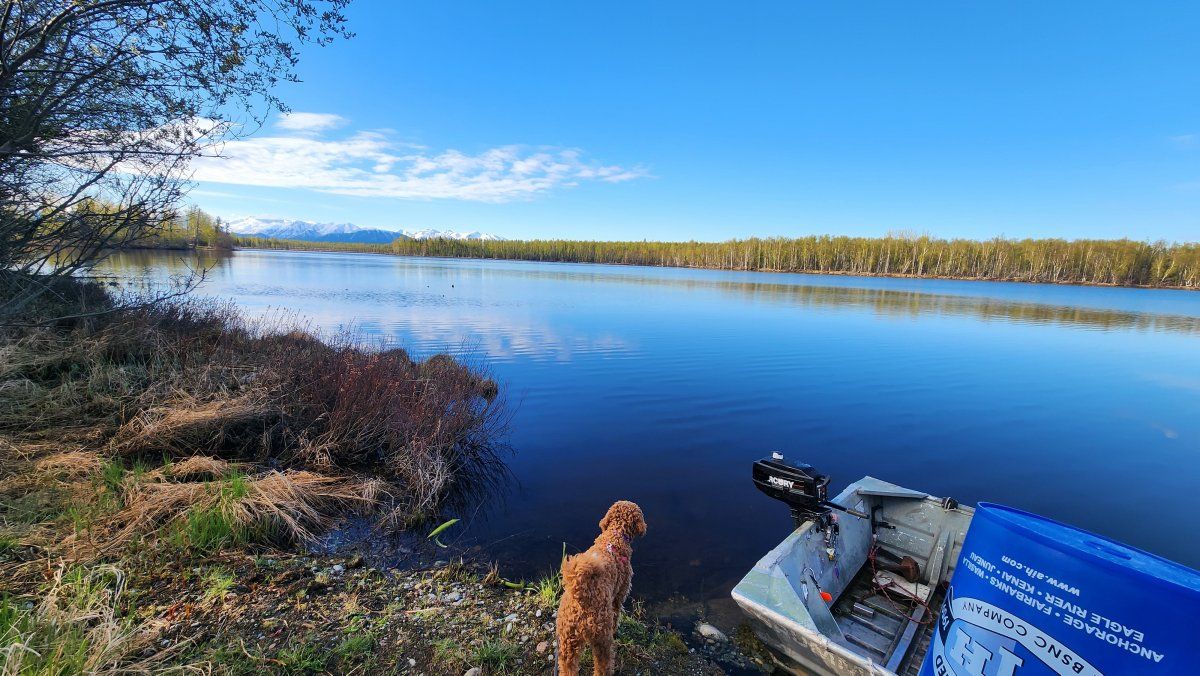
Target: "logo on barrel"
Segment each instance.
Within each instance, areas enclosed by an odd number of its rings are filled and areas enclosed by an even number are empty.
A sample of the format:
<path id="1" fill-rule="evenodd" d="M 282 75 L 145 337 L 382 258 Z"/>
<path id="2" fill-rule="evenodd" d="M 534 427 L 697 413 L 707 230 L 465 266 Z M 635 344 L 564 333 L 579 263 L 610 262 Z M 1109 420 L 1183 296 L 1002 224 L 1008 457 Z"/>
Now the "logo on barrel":
<path id="1" fill-rule="evenodd" d="M 931 664 L 937 676 L 1012 676 L 1032 656 L 1060 676 L 1103 676 L 1103 674 L 1060 641 L 1038 627 L 1003 609 L 981 600 L 972 598 L 953 598 L 949 594 L 944 602 L 931 648 Z M 1017 651 L 1022 647 L 1029 655 Z"/>

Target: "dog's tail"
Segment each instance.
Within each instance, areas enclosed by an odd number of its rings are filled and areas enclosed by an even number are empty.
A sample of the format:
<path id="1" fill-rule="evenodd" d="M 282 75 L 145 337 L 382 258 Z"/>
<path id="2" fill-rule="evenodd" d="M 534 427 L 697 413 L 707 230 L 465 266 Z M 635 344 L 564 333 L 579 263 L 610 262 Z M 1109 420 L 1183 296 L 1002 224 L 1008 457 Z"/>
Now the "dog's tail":
<path id="1" fill-rule="evenodd" d="M 611 598 L 614 593 L 611 583 L 606 583 L 604 572 L 605 561 L 592 551 L 567 557 L 562 566 L 563 589 L 570 590 L 575 599 L 590 599 L 601 603 L 611 602 Z"/>
<path id="2" fill-rule="evenodd" d="M 573 555 L 564 558 L 562 565 L 561 572 L 564 587 L 573 586 L 576 580 L 578 580 L 581 572 L 579 563 L 580 555 Z"/>
<path id="3" fill-rule="evenodd" d="M 585 561 L 586 553 L 567 557 L 564 561 L 562 567 L 562 574 L 563 586 L 567 589 L 583 591 L 588 582 L 592 581 L 595 572 L 594 566 Z"/>

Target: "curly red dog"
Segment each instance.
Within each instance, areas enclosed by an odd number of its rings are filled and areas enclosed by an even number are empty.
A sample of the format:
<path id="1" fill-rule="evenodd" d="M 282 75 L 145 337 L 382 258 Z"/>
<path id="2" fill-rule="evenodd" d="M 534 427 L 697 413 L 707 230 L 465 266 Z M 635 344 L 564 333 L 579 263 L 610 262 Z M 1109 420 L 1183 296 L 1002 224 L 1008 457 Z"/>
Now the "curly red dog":
<path id="1" fill-rule="evenodd" d="M 631 564 L 632 538 L 644 535 L 646 526 L 640 506 L 630 501 L 618 501 L 610 508 L 600 524 L 601 533 L 586 552 L 567 558 L 562 567 L 564 591 L 557 616 L 558 676 L 574 676 L 578 674 L 580 656 L 584 645 L 590 646 L 593 654 L 595 676 L 607 676 L 613 673 L 613 642 L 621 607 L 629 592 L 633 573 Z"/>

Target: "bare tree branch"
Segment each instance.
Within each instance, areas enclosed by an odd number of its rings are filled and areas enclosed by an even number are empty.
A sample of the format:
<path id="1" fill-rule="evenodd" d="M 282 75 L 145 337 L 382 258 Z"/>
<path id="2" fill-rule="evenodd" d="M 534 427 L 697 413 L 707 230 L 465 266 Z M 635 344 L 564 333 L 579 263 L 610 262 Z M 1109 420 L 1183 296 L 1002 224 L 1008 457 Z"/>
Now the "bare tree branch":
<path id="1" fill-rule="evenodd" d="M 271 109 L 285 109 L 273 90 L 280 80 L 293 80 L 300 45 L 323 45 L 337 37 L 349 37 L 343 13 L 347 0 L 6 0 L 0 12 L 0 322 L 55 285 L 28 279 L 31 275 L 61 277 L 89 270 L 112 249 L 153 238 L 177 219 L 176 206 L 188 187 L 188 162 L 219 143 L 262 124 Z"/>

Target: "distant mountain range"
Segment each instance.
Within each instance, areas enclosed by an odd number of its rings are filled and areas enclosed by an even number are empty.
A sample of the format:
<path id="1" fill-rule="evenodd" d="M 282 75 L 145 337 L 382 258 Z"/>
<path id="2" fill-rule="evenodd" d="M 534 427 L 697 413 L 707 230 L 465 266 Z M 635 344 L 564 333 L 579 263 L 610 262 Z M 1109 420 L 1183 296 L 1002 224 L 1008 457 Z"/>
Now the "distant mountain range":
<path id="1" fill-rule="evenodd" d="M 376 228 L 363 228 L 351 223 L 319 223 L 295 219 L 259 218 L 250 217 L 227 223 L 228 231 L 235 235 L 320 242 L 340 242 L 386 244 L 398 238 L 411 239 L 429 239 L 442 238 L 466 240 L 503 240 L 499 236 L 478 232 L 461 232 L 450 230 L 425 229 L 421 230 L 391 230 Z"/>

